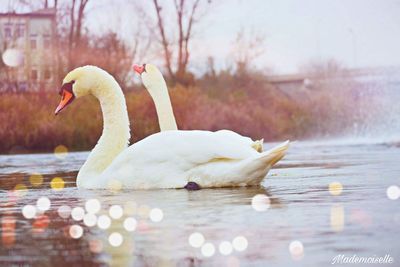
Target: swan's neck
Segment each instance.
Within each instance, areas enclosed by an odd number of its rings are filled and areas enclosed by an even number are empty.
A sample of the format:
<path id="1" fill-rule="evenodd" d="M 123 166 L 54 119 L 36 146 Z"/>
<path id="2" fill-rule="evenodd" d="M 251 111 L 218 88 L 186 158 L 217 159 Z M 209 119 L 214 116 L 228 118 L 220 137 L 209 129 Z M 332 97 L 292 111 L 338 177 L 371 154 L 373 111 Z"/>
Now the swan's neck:
<path id="1" fill-rule="evenodd" d="M 129 122 L 125 99 L 122 90 L 112 76 L 104 77 L 104 81 L 100 82 L 101 87 L 94 90 L 93 95 L 99 100 L 103 116 L 103 132 L 97 144 L 91 152 L 78 174 L 77 181 L 78 186 L 83 181 L 89 179 L 96 179 L 112 162 L 128 145 L 130 137 L 130 131 Z"/>
<path id="2" fill-rule="evenodd" d="M 165 81 L 157 86 L 154 90 L 148 90 L 155 104 L 156 109 L 158 117 L 160 129 L 161 131 L 174 130 L 178 130 L 172 107 L 167 87 Z"/>

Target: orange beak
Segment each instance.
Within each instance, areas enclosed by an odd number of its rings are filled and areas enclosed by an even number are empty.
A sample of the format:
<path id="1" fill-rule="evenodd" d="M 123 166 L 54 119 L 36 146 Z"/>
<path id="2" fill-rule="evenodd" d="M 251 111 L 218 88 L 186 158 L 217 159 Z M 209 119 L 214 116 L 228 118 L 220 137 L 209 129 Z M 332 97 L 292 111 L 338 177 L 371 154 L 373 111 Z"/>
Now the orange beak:
<path id="1" fill-rule="evenodd" d="M 73 101 L 75 97 L 72 93 L 65 90 L 63 90 L 62 93 L 62 97 L 60 102 L 55 111 L 55 115 L 56 115 L 69 104 Z"/>
<path id="2" fill-rule="evenodd" d="M 145 65 L 141 66 L 140 66 L 136 64 L 133 66 L 134 71 L 138 73 L 140 76 L 145 70 Z"/>

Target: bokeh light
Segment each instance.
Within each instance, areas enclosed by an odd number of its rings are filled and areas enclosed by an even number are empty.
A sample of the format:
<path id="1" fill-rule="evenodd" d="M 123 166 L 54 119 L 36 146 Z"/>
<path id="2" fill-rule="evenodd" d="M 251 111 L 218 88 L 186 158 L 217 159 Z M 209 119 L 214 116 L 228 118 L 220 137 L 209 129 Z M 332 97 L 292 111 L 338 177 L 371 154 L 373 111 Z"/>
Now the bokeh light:
<path id="1" fill-rule="evenodd" d="M 227 265 L 225 266 L 232 267 L 240 267 L 241 265 L 240 266 L 240 261 L 237 257 L 233 256 L 229 256 L 226 261 L 227 263 Z"/>
<path id="2" fill-rule="evenodd" d="M 15 236 L 16 238 L 15 231 L 16 221 L 14 217 L 15 216 L 3 216 L 1 219 L 1 226 L 0 230 L 1 230 L 2 243 L 4 247 L 12 247 L 15 243 Z"/>
<path id="3" fill-rule="evenodd" d="M 57 158 L 61 159 L 65 159 L 67 157 L 68 153 L 68 148 L 66 146 L 62 145 L 58 145 L 54 150 L 54 154 Z"/>
<path id="4" fill-rule="evenodd" d="M 50 209 L 51 203 L 49 198 L 42 196 L 44 197 L 40 197 L 37 201 L 36 205 L 38 210 L 41 211 L 45 212 L 46 211 Z"/>
<path id="5" fill-rule="evenodd" d="M 222 255 L 228 255 L 232 253 L 233 249 L 232 244 L 230 242 L 226 241 L 222 241 L 219 245 L 219 250 Z"/>
<path id="6" fill-rule="evenodd" d="M 252 205 L 253 209 L 260 212 L 265 211 L 270 207 L 270 200 L 268 196 L 264 194 L 256 194 L 252 199 Z"/>
<path id="7" fill-rule="evenodd" d="M 2 239 L 2 243 L 4 247 L 12 247 L 15 243 L 16 236 L 15 231 L 15 229 L 10 229 L 6 230 L 2 230 L 2 236 L 1 234 Z"/>
<path id="8" fill-rule="evenodd" d="M 123 210 L 121 206 L 117 205 L 112 205 L 109 209 L 109 213 L 110 217 L 114 219 L 118 219 L 122 217 L 123 215 Z"/>
<path id="9" fill-rule="evenodd" d="M 299 260 L 303 258 L 304 254 L 304 249 L 303 245 L 300 241 L 296 240 L 294 241 L 292 241 L 289 246 L 289 251 L 291 255 L 294 260 Z"/>
<path id="10" fill-rule="evenodd" d="M 75 239 L 79 239 L 83 234 L 83 228 L 79 225 L 72 225 L 71 227 L 70 225 L 69 232 L 70 236 Z"/>
<path id="11" fill-rule="evenodd" d="M 83 220 L 84 224 L 89 227 L 95 226 L 97 223 L 97 216 L 95 214 L 91 213 L 88 213 L 84 215 Z"/>
<path id="12" fill-rule="evenodd" d="M 111 224 L 111 219 L 106 215 L 102 215 L 100 216 L 99 216 L 97 221 L 97 225 L 99 228 L 104 230 L 105 229 L 109 228 Z"/>
<path id="13" fill-rule="evenodd" d="M 201 248 L 201 252 L 203 256 L 208 257 L 209 257 L 213 256 L 215 252 L 215 248 L 213 244 L 211 243 L 205 243 Z"/>
<path id="14" fill-rule="evenodd" d="M 32 226 L 33 226 L 33 231 L 36 233 L 40 233 L 44 231 L 48 226 L 50 222 L 50 221 L 49 217 L 43 214 L 38 216 L 37 216 Z"/>
<path id="15" fill-rule="evenodd" d="M 9 67 L 17 67 L 23 64 L 24 60 L 24 52 L 18 49 L 14 48 L 8 48 L 3 52 L 2 57 L 4 64 L 8 66 Z"/>
<path id="16" fill-rule="evenodd" d="M 137 211 L 137 212 L 140 217 L 144 219 L 148 218 L 150 211 L 150 210 L 149 206 L 145 205 L 140 205 Z"/>
<path id="17" fill-rule="evenodd" d="M 67 218 L 71 215 L 71 209 L 70 207 L 66 205 L 63 205 L 58 208 L 58 215 L 62 218 L 66 219 Z"/>
<path id="18" fill-rule="evenodd" d="M 100 253 L 103 249 L 103 242 L 100 240 L 90 240 L 89 243 L 89 248 L 91 252 L 96 253 Z"/>
<path id="19" fill-rule="evenodd" d="M 342 193 L 343 187 L 341 183 L 339 182 L 333 182 L 329 184 L 329 191 L 331 195 L 336 196 L 340 195 Z"/>
<path id="20" fill-rule="evenodd" d="M 18 197 L 23 197 L 28 191 L 27 187 L 23 184 L 17 184 L 14 188 L 15 192 Z"/>
<path id="21" fill-rule="evenodd" d="M 234 238 L 232 242 L 233 246 L 233 248 L 237 251 L 242 251 L 246 250 L 248 246 L 248 242 L 246 238 L 243 236 L 238 236 Z"/>
<path id="22" fill-rule="evenodd" d="M 37 187 L 41 185 L 42 185 L 43 181 L 43 176 L 41 174 L 35 173 L 36 174 L 32 174 L 29 178 L 29 180 L 32 186 Z"/>
<path id="23" fill-rule="evenodd" d="M 71 213 L 71 217 L 76 221 L 81 221 L 83 218 L 85 214 L 84 209 L 80 207 L 76 207 L 72 209 Z"/>
<path id="24" fill-rule="evenodd" d="M 63 189 L 65 184 L 64 180 L 60 177 L 56 177 L 51 180 L 50 185 L 53 190 L 59 191 Z"/>
<path id="25" fill-rule="evenodd" d="M 32 205 L 25 205 L 22 210 L 22 212 L 23 216 L 27 219 L 31 219 L 35 217 L 36 215 L 36 207 Z"/>
<path id="26" fill-rule="evenodd" d="M 138 220 L 138 223 L 136 229 L 140 232 L 145 232 L 149 230 L 149 224 L 144 220 Z"/>
<path id="27" fill-rule="evenodd" d="M 85 206 L 86 211 L 89 213 L 95 214 L 100 211 L 101 207 L 101 204 L 99 200 L 95 199 L 90 199 L 86 201 Z"/>
<path id="28" fill-rule="evenodd" d="M 1 227 L 2 231 L 6 231 L 11 229 L 15 229 L 16 224 L 16 220 L 14 216 L 8 215 L 1 217 Z"/>
<path id="29" fill-rule="evenodd" d="M 151 221 L 156 222 L 160 222 L 163 218 L 163 213 L 161 209 L 157 208 L 153 208 L 150 212 L 150 216 L 149 216 Z"/>
<path id="30" fill-rule="evenodd" d="M 396 200 L 397 199 L 400 197 L 400 189 L 399 187 L 395 185 L 392 185 L 388 187 L 386 191 L 387 197 L 392 200 Z"/>
<path id="31" fill-rule="evenodd" d="M 127 201 L 124 205 L 124 213 L 129 216 L 133 216 L 132 215 L 136 214 L 137 210 L 137 206 L 136 202 L 132 201 Z"/>
<path id="32" fill-rule="evenodd" d="M 373 221 L 373 218 L 370 213 L 365 210 L 361 208 L 354 208 L 350 211 L 349 220 L 352 224 L 353 223 L 357 224 L 361 226 L 365 229 L 369 228 L 371 225 Z"/>
<path id="33" fill-rule="evenodd" d="M 195 232 L 190 235 L 188 241 L 191 246 L 197 248 L 201 247 L 205 241 L 205 240 L 204 236 L 200 233 L 199 232 Z"/>
<path id="34" fill-rule="evenodd" d="M 128 231 L 130 231 L 130 232 L 135 230 L 137 226 L 137 222 L 135 218 L 131 217 L 129 217 L 125 219 L 123 224 L 124 228 Z"/>
<path id="35" fill-rule="evenodd" d="M 343 206 L 339 204 L 336 204 L 331 207 L 330 222 L 332 230 L 338 232 L 342 231 L 344 227 L 344 210 Z"/>
<path id="36" fill-rule="evenodd" d="M 122 243 L 123 242 L 123 238 L 121 234 L 117 232 L 115 232 L 111 234 L 110 235 L 108 239 L 109 242 L 111 246 L 115 247 L 119 247 Z"/>

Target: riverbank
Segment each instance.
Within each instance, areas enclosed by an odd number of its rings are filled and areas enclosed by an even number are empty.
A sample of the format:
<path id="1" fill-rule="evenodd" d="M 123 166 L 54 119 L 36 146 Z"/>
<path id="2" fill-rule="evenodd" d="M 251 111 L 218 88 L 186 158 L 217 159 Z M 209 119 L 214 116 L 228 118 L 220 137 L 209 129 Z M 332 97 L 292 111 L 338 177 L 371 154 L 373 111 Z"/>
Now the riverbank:
<path id="1" fill-rule="evenodd" d="M 185 130 L 195 129 L 210 130 L 229 129 L 256 139 L 263 138 L 268 141 L 314 137 L 317 131 L 319 136 L 334 135 L 339 132 L 351 129 L 357 121 L 362 122 L 363 115 L 357 111 L 367 110 L 361 107 L 370 101 L 367 97 L 360 97 L 355 90 L 300 90 L 293 94 L 289 94 L 263 82 L 253 82 L 245 85 L 230 83 L 223 87 L 188 87 L 176 86 L 170 89 L 171 99 L 179 128 Z M 96 144 L 102 129 L 102 115 L 97 101 L 90 97 L 76 100 L 58 116 L 54 116 L 54 111 L 59 101 L 59 96 L 55 91 L 46 93 L 2 94 L 0 100 L 0 153 L 52 152 L 56 146 L 63 145 L 72 151 L 89 150 Z M 133 142 L 159 131 L 157 118 L 153 102 L 145 90 L 141 88 L 125 92 L 131 126 Z"/>

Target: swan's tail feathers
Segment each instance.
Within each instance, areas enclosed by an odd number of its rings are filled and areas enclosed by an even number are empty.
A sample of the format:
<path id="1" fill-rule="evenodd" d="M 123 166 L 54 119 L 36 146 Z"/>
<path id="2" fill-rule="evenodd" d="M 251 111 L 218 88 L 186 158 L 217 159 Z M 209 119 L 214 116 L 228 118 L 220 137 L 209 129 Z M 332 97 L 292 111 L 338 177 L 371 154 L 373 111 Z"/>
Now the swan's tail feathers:
<path id="1" fill-rule="evenodd" d="M 247 163 L 245 163 L 245 167 L 243 169 L 243 173 L 246 173 L 247 177 L 246 185 L 259 185 L 265 177 L 272 166 L 276 164 L 280 160 L 284 157 L 289 147 L 289 141 L 287 141 L 267 151 L 261 153 L 254 158 L 248 159 Z"/>
<path id="2" fill-rule="evenodd" d="M 252 146 L 256 151 L 261 153 L 262 151 L 263 153 L 263 147 L 264 139 L 259 139 L 261 140 L 256 140 L 252 145 Z"/>
<path id="3" fill-rule="evenodd" d="M 288 150 L 290 142 L 288 140 L 283 143 L 265 152 L 263 152 L 261 158 L 266 161 L 263 162 L 267 163 L 271 168 L 274 165 L 285 156 L 287 150 Z"/>
<path id="4" fill-rule="evenodd" d="M 289 141 L 287 141 L 267 151 L 261 153 L 253 152 L 251 156 L 242 160 L 226 159 L 216 159 L 206 164 L 199 165 L 198 169 L 196 169 L 196 174 L 193 174 L 193 179 L 190 180 L 197 183 L 203 187 L 223 187 L 232 186 L 255 185 L 259 185 L 265 177 L 272 166 L 282 159 L 289 147 Z M 196 178 L 200 176 L 204 178 Z"/>

